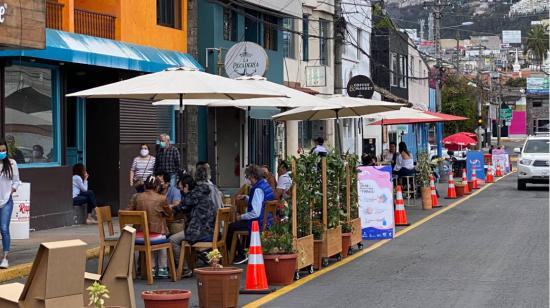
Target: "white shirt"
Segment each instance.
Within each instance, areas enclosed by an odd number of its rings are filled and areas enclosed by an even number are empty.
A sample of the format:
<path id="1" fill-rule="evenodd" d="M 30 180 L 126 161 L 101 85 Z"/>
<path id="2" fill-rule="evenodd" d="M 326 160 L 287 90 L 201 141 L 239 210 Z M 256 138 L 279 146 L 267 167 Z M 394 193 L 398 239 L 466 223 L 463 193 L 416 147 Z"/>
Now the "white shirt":
<path id="1" fill-rule="evenodd" d="M 313 153 L 319 154 L 320 153 L 326 153 L 324 154 L 328 153 L 328 152 L 327 148 L 322 145 L 318 145 L 313 149 Z"/>
<path id="2" fill-rule="evenodd" d="M 17 189 L 21 182 L 20 183 L 19 173 L 16 161 L 12 159 L 9 159 L 10 163 L 11 163 L 13 175 L 11 179 L 6 176 L 7 175 L 1 174 L 0 177 L 0 208 L 4 207 L 9 200 L 12 194 L 12 189 Z M 0 160 L 0 171 L 3 167 L 3 164 Z"/>
<path id="3" fill-rule="evenodd" d="M 394 169 L 395 171 L 399 171 L 402 167 L 403 168 L 410 170 L 413 170 L 414 168 L 414 162 L 412 158 L 407 159 L 403 159 L 402 155 L 401 154 L 397 156 L 396 163 Z"/>
<path id="4" fill-rule="evenodd" d="M 81 177 L 78 175 L 73 175 L 72 180 L 72 197 L 74 198 L 80 194 L 81 192 L 85 192 L 88 191 L 88 181 L 83 181 Z"/>
<path id="5" fill-rule="evenodd" d="M 276 189 L 281 189 L 285 195 L 286 194 L 287 194 L 289 190 L 292 185 L 292 180 L 290 176 L 290 172 L 286 172 L 286 173 L 281 175 L 278 179 L 277 185 Z"/>

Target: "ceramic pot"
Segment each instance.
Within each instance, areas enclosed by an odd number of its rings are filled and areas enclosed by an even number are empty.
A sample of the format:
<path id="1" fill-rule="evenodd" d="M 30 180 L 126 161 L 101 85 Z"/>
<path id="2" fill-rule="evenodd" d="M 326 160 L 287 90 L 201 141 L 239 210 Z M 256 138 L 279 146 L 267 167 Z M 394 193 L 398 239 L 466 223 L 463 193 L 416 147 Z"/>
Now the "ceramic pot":
<path id="1" fill-rule="evenodd" d="M 189 304 L 189 300 L 192 294 L 189 290 L 169 289 L 159 290 L 154 290 L 144 291 L 140 294 L 144 302 L 145 308 L 187 308 Z"/>
<path id="2" fill-rule="evenodd" d="M 197 287 L 199 295 L 199 307 L 238 307 L 238 302 L 240 283 L 242 273 L 242 269 L 234 267 L 215 268 L 209 267 L 199 268 L 194 270 L 197 280 Z"/>
<path id="3" fill-rule="evenodd" d="M 297 258 L 297 254 L 281 254 L 279 255 L 264 255 L 264 262 L 268 283 L 271 285 L 287 285 L 293 283 L 294 276 L 296 269 Z"/>

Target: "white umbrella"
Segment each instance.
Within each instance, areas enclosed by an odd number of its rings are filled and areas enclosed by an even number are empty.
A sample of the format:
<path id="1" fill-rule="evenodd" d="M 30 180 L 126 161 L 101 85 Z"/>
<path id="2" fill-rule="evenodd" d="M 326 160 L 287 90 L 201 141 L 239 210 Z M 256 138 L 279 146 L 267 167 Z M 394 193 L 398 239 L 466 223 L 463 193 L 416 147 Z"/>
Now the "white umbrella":
<path id="1" fill-rule="evenodd" d="M 331 106 L 329 102 L 322 98 L 276 83 L 268 81 L 265 77 L 257 76 L 244 76 L 236 79 L 240 85 L 260 90 L 274 92 L 287 97 L 256 98 L 250 99 L 228 100 L 183 100 L 183 105 L 195 105 L 213 107 L 269 107 L 292 108 L 306 106 L 312 107 L 317 106 Z M 165 100 L 153 103 L 156 106 L 171 105 L 175 106 L 179 105 L 179 100 Z"/>

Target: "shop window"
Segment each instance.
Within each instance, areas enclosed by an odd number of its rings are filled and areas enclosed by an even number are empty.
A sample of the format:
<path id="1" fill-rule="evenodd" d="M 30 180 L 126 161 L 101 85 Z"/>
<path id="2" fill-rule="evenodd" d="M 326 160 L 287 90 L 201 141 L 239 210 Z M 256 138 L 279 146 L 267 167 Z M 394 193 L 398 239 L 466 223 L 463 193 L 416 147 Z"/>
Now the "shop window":
<path id="1" fill-rule="evenodd" d="M 263 47 L 267 49 L 274 50 L 276 51 L 278 42 L 277 38 L 278 32 L 277 30 L 278 22 L 277 18 L 269 15 L 264 15 L 263 20 L 264 18 L 263 29 Z"/>
<path id="2" fill-rule="evenodd" d="M 260 43 L 259 36 L 259 25 L 258 20 L 259 18 L 258 13 L 252 10 L 245 9 L 245 40 L 248 41 L 254 42 L 259 44 Z"/>
<path id="3" fill-rule="evenodd" d="M 223 11 L 223 32 L 224 40 L 231 41 L 237 41 L 237 28 L 236 30 L 237 22 L 237 13 L 236 15 L 234 11 L 229 8 L 224 8 Z"/>
<path id="4" fill-rule="evenodd" d="M 283 29 L 284 29 L 282 33 L 283 39 L 283 52 L 285 57 L 290 58 L 295 58 L 295 37 L 294 20 L 291 18 L 284 18 L 283 21 Z"/>
<path id="5" fill-rule="evenodd" d="M 58 100 L 59 96 L 56 79 L 57 71 L 46 67 L 14 65 L 5 68 L 5 96 L 4 100 L 5 112 L 5 132 L 10 157 L 14 159 L 22 166 L 38 166 L 59 165 L 59 105 Z"/>
<path id="6" fill-rule="evenodd" d="M 157 3 L 157 24 L 163 26 L 179 29 L 182 27 L 181 20 L 181 10 L 182 12 L 181 0 L 157 0 L 156 5 Z"/>
<path id="7" fill-rule="evenodd" d="M 323 65 L 329 65 L 329 42 L 328 38 L 329 34 L 329 23 L 327 20 L 319 19 L 319 36 L 320 36 L 319 40 L 320 60 L 320 64 Z"/>

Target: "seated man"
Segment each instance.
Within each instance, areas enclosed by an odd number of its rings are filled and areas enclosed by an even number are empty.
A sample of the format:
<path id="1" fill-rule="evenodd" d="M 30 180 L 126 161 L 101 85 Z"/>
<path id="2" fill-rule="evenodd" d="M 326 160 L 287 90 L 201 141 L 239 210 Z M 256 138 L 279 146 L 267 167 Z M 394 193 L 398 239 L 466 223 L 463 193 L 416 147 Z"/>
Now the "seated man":
<path id="1" fill-rule="evenodd" d="M 246 231 L 250 232 L 252 223 L 252 221 L 257 221 L 261 227 L 264 219 L 270 219 L 263 216 L 264 209 L 266 201 L 274 200 L 274 193 L 270 186 L 264 178 L 263 173 L 260 167 L 256 165 L 250 165 L 245 170 L 245 176 L 250 181 L 251 185 L 250 191 L 248 196 L 242 195 L 237 196 L 237 199 L 241 200 L 243 199 L 247 201 L 247 212 L 241 215 L 237 215 L 236 221 L 229 225 L 226 243 L 228 251 L 230 251 L 232 238 L 235 231 Z M 245 256 L 242 244 L 238 242 L 237 245 L 237 256 L 234 263 L 237 264 L 242 264 L 248 260 L 247 256 Z"/>
<path id="2" fill-rule="evenodd" d="M 280 161 L 278 168 L 278 172 L 279 176 L 277 184 L 275 191 L 275 199 L 280 200 L 288 198 L 290 193 L 290 189 L 292 185 L 292 178 L 291 180 L 288 164 L 286 161 Z"/>

